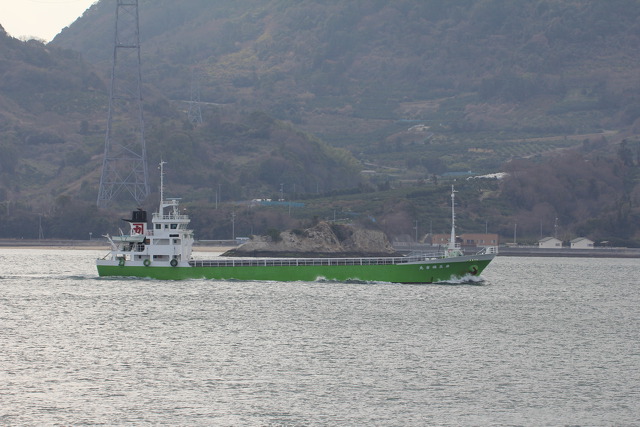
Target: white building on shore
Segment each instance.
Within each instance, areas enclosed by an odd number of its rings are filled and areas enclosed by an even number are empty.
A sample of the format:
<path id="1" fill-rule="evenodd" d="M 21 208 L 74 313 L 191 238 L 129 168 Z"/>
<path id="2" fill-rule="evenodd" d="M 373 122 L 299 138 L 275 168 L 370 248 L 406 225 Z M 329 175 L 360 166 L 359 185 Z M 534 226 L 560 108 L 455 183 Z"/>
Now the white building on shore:
<path id="1" fill-rule="evenodd" d="M 546 237 L 538 241 L 539 248 L 545 248 L 549 249 L 560 248 L 562 247 L 562 241 L 554 237 Z"/>
<path id="2" fill-rule="evenodd" d="M 594 249 L 594 242 L 591 240 L 584 237 L 579 237 L 570 241 L 571 249 Z"/>

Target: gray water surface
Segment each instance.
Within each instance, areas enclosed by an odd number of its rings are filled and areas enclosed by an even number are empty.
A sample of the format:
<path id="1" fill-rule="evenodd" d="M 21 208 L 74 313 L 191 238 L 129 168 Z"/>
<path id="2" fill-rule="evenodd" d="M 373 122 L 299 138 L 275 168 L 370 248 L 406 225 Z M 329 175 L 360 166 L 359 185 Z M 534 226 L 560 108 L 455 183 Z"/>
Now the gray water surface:
<path id="1" fill-rule="evenodd" d="M 483 272 L 483 283 L 419 285 L 267 282 L 122 280 L 97 277 L 93 260 L 104 252 L 64 250 L 0 249 L 0 424 L 60 424 L 249 425 L 404 426 L 422 425 L 463 426 L 474 425 L 640 425 L 640 286 L 637 279 L 638 259 L 523 258 L 499 257 Z"/>

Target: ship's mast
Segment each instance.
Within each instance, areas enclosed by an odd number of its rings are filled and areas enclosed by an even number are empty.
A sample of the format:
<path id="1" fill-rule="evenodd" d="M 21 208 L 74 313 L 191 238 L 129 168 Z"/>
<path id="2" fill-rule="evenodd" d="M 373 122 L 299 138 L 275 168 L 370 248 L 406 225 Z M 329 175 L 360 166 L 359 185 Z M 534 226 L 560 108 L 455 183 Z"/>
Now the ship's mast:
<path id="1" fill-rule="evenodd" d="M 451 187 L 451 212 L 452 224 L 451 231 L 450 240 L 448 248 L 451 249 L 456 249 L 455 225 L 455 194 L 456 192 L 453 185 Z"/>
<path id="2" fill-rule="evenodd" d="M 164 215 L 164 164 L 166 164 L 166 162 L 161 160 L 160 165 L 159 163 L 160 173 L 160 198 L 159 213 L 160 215 Z"/>

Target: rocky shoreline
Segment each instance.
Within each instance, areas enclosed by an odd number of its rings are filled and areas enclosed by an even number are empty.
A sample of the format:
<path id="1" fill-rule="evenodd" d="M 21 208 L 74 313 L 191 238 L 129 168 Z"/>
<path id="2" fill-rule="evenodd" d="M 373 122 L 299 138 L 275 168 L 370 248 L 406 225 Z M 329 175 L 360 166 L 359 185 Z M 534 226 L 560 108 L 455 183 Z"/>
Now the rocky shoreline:
<path id="1" fill-rule="evenodd" d="M 368 230 L 347 225 L 332 224 L 325 222 L 321 222 L 312 227 L 304 230 L 289 230 L 267 236 L 252 236 L 250 241 L 236 248 L 225 252 L 222 256 L 245 257 L 391 257 L 400 255 L 392 246 L 384 233 L 374 230 Z"/>

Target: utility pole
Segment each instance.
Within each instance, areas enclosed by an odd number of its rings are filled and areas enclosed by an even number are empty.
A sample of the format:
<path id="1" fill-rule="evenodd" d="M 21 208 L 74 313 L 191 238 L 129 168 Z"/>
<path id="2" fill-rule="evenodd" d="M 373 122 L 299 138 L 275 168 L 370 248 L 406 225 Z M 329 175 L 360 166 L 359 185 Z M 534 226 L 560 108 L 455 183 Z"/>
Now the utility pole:
<path id="1" fill-rule="evenodd" d="M 109 105 L 103 164 L 97 203 L 98 207 L 106 207 L 123 193 L 128 194 L 139 204 L 149 196 L 148 172 L 144 131 L 144 124 L 142 100 L 142 87 L 140 52 L 138 0 L 117 0 L 113 56 Z"/>
<path id="2" fill-rule="evenodd" d="M 232 213 L 232 240 L 235 240 L 235 220 L 236 214 L 234 210 Z"/>
<path id="3" fill-rule="evenodd" d="M 38 240 L 43 240 L 44 238 L 43 230 L 42 225 L 42 214 L 39 214 L 39 223 Z"/>

